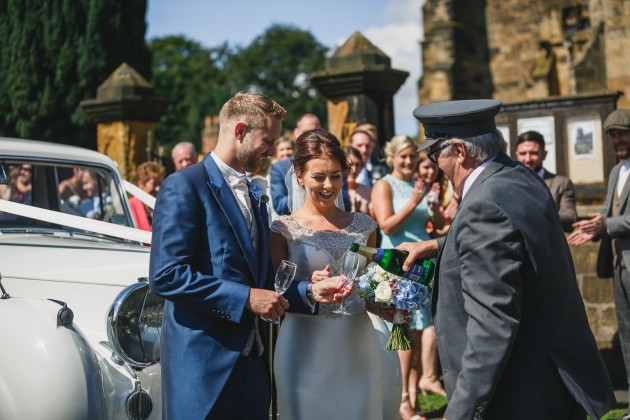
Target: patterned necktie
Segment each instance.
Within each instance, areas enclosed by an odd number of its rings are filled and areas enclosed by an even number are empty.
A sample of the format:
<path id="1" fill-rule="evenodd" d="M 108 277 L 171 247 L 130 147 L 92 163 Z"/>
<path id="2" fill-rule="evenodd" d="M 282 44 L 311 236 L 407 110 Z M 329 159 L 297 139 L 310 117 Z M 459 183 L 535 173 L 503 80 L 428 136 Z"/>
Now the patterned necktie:
<path id="1" fill-rule="evenodd" d="M 249 193 L 247 178 L 230 175 L 229 178 L 229 182 L 234 192 L 238 204 L 244 217 L 250 234 L 250 238 L 256 250 L 258 245 L 258 228 L 253 216 L 253 213 L 251 209 L 252 205 Z"/>

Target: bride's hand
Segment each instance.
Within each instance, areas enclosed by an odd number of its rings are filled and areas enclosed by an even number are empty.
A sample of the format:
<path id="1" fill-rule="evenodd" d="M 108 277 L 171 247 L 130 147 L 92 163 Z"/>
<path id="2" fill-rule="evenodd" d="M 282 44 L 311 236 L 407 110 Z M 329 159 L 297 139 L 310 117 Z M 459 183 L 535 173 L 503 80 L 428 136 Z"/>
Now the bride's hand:
<path id="1" fill-rule="evenodd" d="M 319 303 L 329 304 L 334 303 L 339 303 L 343 298 L 348 296 L 352 290 L 353 286 L 352 281 L 348 285 L 344 285 L 342 275 L 329 278 L 313 283 L 312 290 L 314 300 Z"/>
<path id="2" fill-rule="evenodd" d="M 315 270 L 312 274 L 311 281 L 314 283 L 330 278 L 330 264 L 327 264 L 325 268 L 322 270 Z"/>

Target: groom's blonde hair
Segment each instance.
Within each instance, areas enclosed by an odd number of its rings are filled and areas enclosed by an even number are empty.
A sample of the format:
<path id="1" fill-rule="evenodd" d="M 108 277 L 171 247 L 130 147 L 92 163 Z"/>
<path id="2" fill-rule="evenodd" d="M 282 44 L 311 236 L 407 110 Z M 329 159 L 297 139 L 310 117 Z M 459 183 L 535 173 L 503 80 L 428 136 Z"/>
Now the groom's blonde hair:
<path id="1" fill-rule="evenodd" d="M 250 92 L 239 92 L 224 104 L 219 114 L 219 125 L 220 129 L 228 125 L 236 120 L 240 120 L 244 122 L 253 129 L 264 127 L 268 118 L 276 118 L 282 121 L 286 116 L 286 110 L 276 102 L 269 98 L 263 95 Z"/>

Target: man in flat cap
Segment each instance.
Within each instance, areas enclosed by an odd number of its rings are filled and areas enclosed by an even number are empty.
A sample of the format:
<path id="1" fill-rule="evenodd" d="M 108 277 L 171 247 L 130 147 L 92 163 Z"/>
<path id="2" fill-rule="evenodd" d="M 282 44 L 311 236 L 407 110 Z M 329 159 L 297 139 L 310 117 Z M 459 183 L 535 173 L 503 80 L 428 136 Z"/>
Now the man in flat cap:
<path id="1" fill-rule="evenodd" d="M 619 109 L 612 112 L 606 119 L 604 123 L 604 130 L 611 142 L 620 162 L 612 168 L 609 177 L 607 195 L 601 213 L 588 214 L 589 219 L 573 224 L 576 229 L 569 237 L 568 241 L 571 246 L 577 246 L 594 239 L 601 239 L 597 263 L 597 275 L 604 278 L 613 277 L 613 286 L 618 326 L 618 332 L 628 380 L 630 384 L 630 273 L 628 269 L 630 265 L 630 206 L 628 206 L 630 185 L 628 181 L 630 172 L 630 109 Z M 623 420 L 630 420 L 630 406 Z"/>
<path id="2" fill-rule="evenodd" d="M 410 251 L 405 265 L 409 267 L 416 258 L 437 257 L 432 306 L 445 385 L 449 401 L 444 417 L 449 420 L 472 419 L 585 419 L 587 414 L 598 419 L 614 406 L 614 395 L 610 381 L 590 328 L 577 284 L 571 255 L 552 196 L 543 181 L 531 171 L 505 154 L 505 143 L 493 120 L 502 104 L 494 100 L 467 100 L 429 104 L 416 109 L 413 114 L 424 126 L 427 140 L 421 145 L 451 180 L 455 193 L 462 198 L 460 207 L 445 238 L 417 243 L 403 243 L 398 248 Z"/>

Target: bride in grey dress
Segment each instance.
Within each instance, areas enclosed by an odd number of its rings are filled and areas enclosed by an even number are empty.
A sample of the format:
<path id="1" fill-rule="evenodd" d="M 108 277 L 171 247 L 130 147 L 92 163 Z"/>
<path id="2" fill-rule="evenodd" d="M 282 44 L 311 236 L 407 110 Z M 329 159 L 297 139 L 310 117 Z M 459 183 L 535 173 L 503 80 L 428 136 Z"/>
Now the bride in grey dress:
<path id="1" fill-rule="evenodd" d="M 276 346 L 274 367 L 281 419 L 397 419 L 400 390 L 400 369 L 396 352 L 388 352 L 383 347 L 388 335 L 382 319 L 367 312 L 392 317 L 391 311 L 381 311 L 376 304 L 364 302 L 353 289 L 347 300 L 351 315 L 338 315 L 332 312 L 336 305 L 319 305 L 317 315 L 304 315 L 288 312 L 281 326 Z M 334 204 L 341 192 L 343 175 L 349 170 L 346 156 L 336 138 L 326 130 L 316 129 L 303 133 L 297 140 L 293 163 L 295 171 L 293 188 L 302 200 L 293 200 L 292 215 L 279 217 L 272 225 L 272 259 L 276 267 L 283 258 L 295 262 L 298 267 L 294 281 L 316 281 L 340 274 L 341 257 L 351 242 L 374 245 L 376 224 L 368 215 L 346 212 Z"/>

